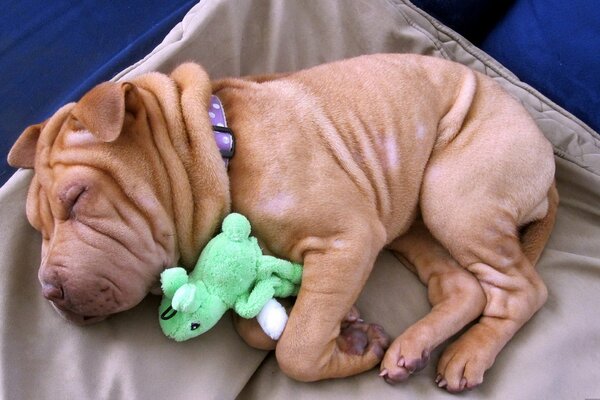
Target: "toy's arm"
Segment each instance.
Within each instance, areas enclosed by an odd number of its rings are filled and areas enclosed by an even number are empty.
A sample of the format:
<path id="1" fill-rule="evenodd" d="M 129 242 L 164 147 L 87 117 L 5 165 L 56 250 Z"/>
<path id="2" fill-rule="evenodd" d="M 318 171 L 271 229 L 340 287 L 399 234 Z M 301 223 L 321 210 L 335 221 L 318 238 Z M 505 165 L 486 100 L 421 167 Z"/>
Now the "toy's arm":
<path id="1" fill-rule="evenodd" d="M 275 294 L 275 287 L 280 285 L 282 279 L 275 277 L 271 277 L 265 280 L 258 281 L 251 293 L 242 295 L 236 302 L 234 306 L 234 309 L 237 314 L 246 319 L 253 318 L 258 315 L 258 314 L 269 300 L 273 298 Z"/>
<path id="2" fill-rule="evenodd" d="M 283 298 L 291 296 L 297 296 L 300 286 L 299 284 L 295 284 L 288 280 L 283 279 L 279 279 L 279 283 L 275 286 L 274 297 Z M 273 278 L 278 278 L 277 276 Z"/>
<path id="3" fill-rule="evenodd" d="M 294 284 L 299 284 L 302 276 L 302 266 L 288 261 L 267 255 L 263 255 L 259 260 L 258 269 L 258 279 L 261 280 L 266 279 L 273 274 Z"/>

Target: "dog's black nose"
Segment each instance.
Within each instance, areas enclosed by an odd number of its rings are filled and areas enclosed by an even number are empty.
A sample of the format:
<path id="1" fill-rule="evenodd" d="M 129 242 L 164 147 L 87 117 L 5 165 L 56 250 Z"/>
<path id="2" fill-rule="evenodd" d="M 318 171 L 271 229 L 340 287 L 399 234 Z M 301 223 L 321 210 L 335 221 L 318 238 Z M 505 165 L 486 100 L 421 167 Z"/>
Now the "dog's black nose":
<path id="1" fill-rule="evenodd" d="M 64 299 L 64 291 L 62 287 L 63 286 L 58 286 L 58 287 L 53 284 L 49 283 L 43 283 L 42 286 L 42 293 L 45 298 L 51 301 L 55 301 Z"/>

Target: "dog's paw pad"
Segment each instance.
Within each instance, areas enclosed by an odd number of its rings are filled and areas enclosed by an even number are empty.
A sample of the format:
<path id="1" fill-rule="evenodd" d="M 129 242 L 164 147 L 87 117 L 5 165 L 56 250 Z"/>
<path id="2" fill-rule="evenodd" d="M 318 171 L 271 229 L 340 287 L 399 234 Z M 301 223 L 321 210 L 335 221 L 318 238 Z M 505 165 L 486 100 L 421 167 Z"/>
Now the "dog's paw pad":
<path id="1" fill-rule="evenodd" d="M 389 337 L 385 332 L 381 326 L 374 324 L 368 324 L 359 319 L 353 322 L 346 321 L 343 325 L 339 336 L 337 340 L 338 346 L 340 350 L 348 354 L 361 356 L 370 351 L 374 352 L 378 358 L 383 357 L 384 351 L 389 345 Z"/>
<path id="2" fill-rule="evenodd" d="M 367 333 L 369 338 L 369 346 L 367 350 L 375 353 L 378 359 L 382 359 L 385 353 L 385 350 L 389 347 L 390 343 L 390 338 L 383 328 L 383 327 L 377 324 L 370 324 L 369 328 Z"/>

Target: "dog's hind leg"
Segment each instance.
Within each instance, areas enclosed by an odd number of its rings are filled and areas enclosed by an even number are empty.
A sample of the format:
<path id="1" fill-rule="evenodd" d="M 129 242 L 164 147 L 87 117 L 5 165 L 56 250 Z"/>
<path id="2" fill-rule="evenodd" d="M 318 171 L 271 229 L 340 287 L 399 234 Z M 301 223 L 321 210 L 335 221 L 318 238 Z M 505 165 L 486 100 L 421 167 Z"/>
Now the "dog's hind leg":
<path id="1" fill-rule="evenodd" d="M 461 267 L 439 243 L 431 235 L 421 221 L 417 221 L 406 234 L 392 242 L 387 248 L 401 255 L 411 263 L 410 268 L 428 288 L 428 298 L 433 307 L 430 313 L 410 327 L 393 341 L 381 364 L 381 376 L 389 383 L 397 383 L 406 380 L 415 372 L 425 367 L 433 350 L 442 343 L 480 315 L 484 308 L 486 301 L 482 287 L 473 275 Z"/>
<path id="2" fill-rule="evenodd" d="M 520 243 L 519 227 L 530 220 L 533 213 L 542 220 L 533 223 L 542 225 L 544 231 L 551 229 L 554 216 L 553 212 L 540 213 L 540 205 L 550 204 L 548 193 L 553 164 L 541 162 L 534 168 L 524 165 L 512 165 L 502 160 L 491 160 L 487 166 L 494 165 L 496 169 L 478 170 L 450 153 L 448 157 L 431 162 L 426 173 L 421 199 L 421 207 L 423 219 L 433 236 L 440 241 L 458 263 L 478 279 L 485 293 L 487 302 L 479 321 L 447 348 L 439 361 L 437 383 L 452 393 L 475 387 L 483 381 L 484 372 L 491 367 L 497 355 L 506 344 L 546 301 L 547 289 L 534 267 L 535 258 L 527 245 Z M 549 235 L 536 233 L 541 238 L 535 246 L 542 248 Z M 498 168 L 503 165 L 511 167 Z"/>

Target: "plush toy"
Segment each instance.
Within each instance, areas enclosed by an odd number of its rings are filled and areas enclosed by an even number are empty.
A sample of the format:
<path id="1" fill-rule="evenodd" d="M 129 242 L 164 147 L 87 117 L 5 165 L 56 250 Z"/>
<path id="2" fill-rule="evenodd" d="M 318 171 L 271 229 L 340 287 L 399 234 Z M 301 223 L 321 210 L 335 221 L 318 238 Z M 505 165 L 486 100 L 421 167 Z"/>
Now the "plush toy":
<path id="1" fill-rule="evenodd" d="M 207 331 L 217 323 L 227 310 L 232 309 L 243 318 L 257 317 L 259 323 L 267 335 L 276 340 L 280 337 L 287 321 L 286 310 L 273 298 L 297 295 L 302 274 L 302 266 L 297 264 L 270 256 L 263 255 L 256 238 L 250 236 L 251 228 L 249 221 L 242 215 L 234 213 L 224 219 L 221 233 L 212 239 L 203 250 L 193 271 L 188 275 L 185 269 L 179 267 L 167 269 L 161 274 L 161 284 L 164 295 L 159 310 L 161 328 L 167 336 L 178 341 L 184 341 L 197 336 Z"/>

